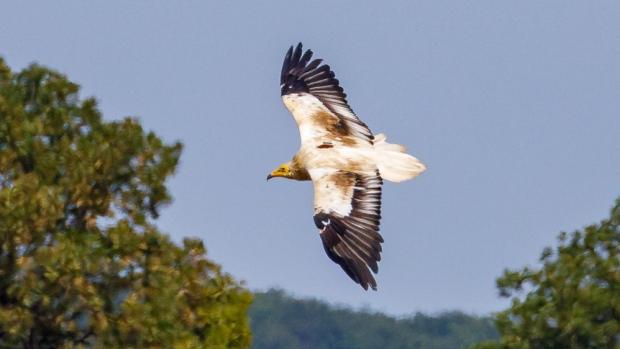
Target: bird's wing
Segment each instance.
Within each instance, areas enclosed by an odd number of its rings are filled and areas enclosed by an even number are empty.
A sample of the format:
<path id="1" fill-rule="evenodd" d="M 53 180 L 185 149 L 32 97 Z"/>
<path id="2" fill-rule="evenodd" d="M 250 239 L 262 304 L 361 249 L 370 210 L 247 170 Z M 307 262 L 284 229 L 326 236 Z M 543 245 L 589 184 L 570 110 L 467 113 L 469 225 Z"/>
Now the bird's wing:
<path id="1" fill-rule="evenodd" d="M 365 289 L 371 288 L 376 290 L 376 282 L 369 269 L 377 273 L 383 239 L 379 231 L 382 180 L 378 173 L 371 175 L 365 175 L 332 169 L 314 169 L 309 171 L 314 185 L 314 221 L 318 229 L 326 252 L 330 259 L 339 264 L 348 275 Z"/>
<path id="2" fill-rule="evenodd" d="M 364 122 L 359 119 L 348 105 L 345 94 L 329 65 L 323 64 L 321 58 L 310 61 L 313 53 L 310 49 L 303 52 L 300 42 L 295 49 L 291 46 L 284 59 L 281 75 L 281 93 L 284 103 L 293 115 L 300 129 L 302 143 L 310 141 L 321 144 L 334 142 L 346 145 L 361 144 L 372 144 L 374 138 L 372 133 Z"/>

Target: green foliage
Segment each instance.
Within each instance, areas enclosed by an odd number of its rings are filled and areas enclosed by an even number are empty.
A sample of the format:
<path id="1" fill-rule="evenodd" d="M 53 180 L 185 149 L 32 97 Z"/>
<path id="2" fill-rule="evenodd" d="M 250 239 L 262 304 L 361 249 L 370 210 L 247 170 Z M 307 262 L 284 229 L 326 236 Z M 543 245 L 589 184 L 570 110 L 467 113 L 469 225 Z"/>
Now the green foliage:
<path id="1" fill-rule="evenodd" d="M 257 293 L 250 311 L 254 344 L 253 349 L 372 349 L 378 348 L 387 349 L 452 349 L 461 348 L 484 339 L 498 338 L 491 319 L 475 317 L 456 312 L 442 314 L 436 317 L 419 314 L 409 318 L 397 319 L 385 315 L 363 311 L 359 312 L 341 308 L 334 308 L 322 302 L 314 300 L 297 300 L 286 295 L 281 291 L 272 290 L 265 293 Z"/>
<path id="2" fill-rule="evenodd" d="M 143 131 L 137 120 L 128 118 L 118 122 L 104 122 L 93 99 L 79 100 L 79 87 L 60 74 L 40 66 L 33 65 L 18 73 L 13 73 L 0 58 L 0 348 L 148 348 L 246 348 L 249 344 L 248 308 L 251 301 L 251 295 L 206 257 L 206 251 L 199 240 L 186 239 L 180 247 L 160 233 L 151 222 L 157 216 L 159 207 L 171 201 L 164 182 L 175 170 L 182 148 L 179 143 L 167 145 L 154 134 Z"/>
<path id="3" fill-rule="evenodd" d="M 474 347 L 481 349 L 506 348 L 533 349 L 543 348 L 553 349 L 604 348 L 609 349 L 620 348 L 620 198 L 611 212 L 611 216 L 597 225 L 592 225 L 571 234 L 562 233 L 559 237 L 559 245 L 554 251 L 547 247 L 541 255 L 542 268 L 537 270 L 527 268 L 517 271 L 507 271 L 497 281 L 500 294 L 506 297 L 514 296 L 511 307 L 497 315 L 497 325 L 501 335 L 500 342 L 488 342 Z M 526 292 L 525 297 L 517 297 Z"/>

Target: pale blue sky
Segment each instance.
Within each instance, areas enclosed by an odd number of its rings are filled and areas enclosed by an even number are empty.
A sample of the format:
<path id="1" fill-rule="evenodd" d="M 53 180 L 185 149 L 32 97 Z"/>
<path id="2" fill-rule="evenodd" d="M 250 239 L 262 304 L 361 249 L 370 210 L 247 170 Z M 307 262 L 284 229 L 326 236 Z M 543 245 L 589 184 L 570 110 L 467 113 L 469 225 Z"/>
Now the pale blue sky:
<path id="1" fill-rule="evenodd" d="M 503 308 L 508 302 L 497 297 L 494 281 L 504 268 L 535 264 L 542 247 L 554 243 L 558 231 L 575 229 L 605 217 L 620 189 L 620 1 L 385 1 L 364 5 L 357 1 L 172 2 L 142 1 L 16 1 L 3 3 L 0 18 L 0 53 L 15 70 L 35 61 L 58 69 L 83 86 L 83 94 L 96 96 L 107 120 L 133 114 L 167 141 L 180 140 L 186 145 L 178 173 L 169 183 L 176 201 L 164 211 L 158 225 L 176 239 L 189 235 L 204 238 L 211 258 L 254 290 L 278 286 L 297 294 L 399 314 L 454 309 L 483 313 Z M 270 169 L 292 157 L 299 144 L 296 126 L 280 101 L 278 76 L 286 48 L 300 40 L 333 67 L 358 115 L 376 132 L 387 132 L 390 141 L 401 143 L 428 165 L 428 171 L 412 182 L 385 185 L 382 230 L 386 241 L 378 279 L 379 292 L 365 292 L 326 257 L 312 221 L 312 189 L 309 183 L 264 180 Z"/>

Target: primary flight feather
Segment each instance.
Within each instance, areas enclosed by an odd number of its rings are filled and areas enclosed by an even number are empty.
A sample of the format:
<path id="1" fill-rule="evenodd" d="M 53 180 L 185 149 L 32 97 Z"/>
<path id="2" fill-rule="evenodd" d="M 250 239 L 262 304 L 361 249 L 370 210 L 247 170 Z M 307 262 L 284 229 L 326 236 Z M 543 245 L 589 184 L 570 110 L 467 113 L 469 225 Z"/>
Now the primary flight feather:
<path id="1" fill-rule="evenodd" d="M 313 54 L 311 50 L 303 51 L 300 42 L 295 49 L 292 45 L 285 56 L 281 74 L 281 93 L 284 104 L 293 116 L 298 126 L 301 139 L 301 147 L 292 160 L 279 166 L 266 178 L 281 177 L 298 180 L 312 180 L 314 187 L 314 221 L 318 229 L 327 255 L 335 262 L 357 283 L 365 289 L 369 287 L 376 290 L 377 284 L 371 272 L 377 273 L 383 239 L 379 232 L 382 179 L 399 182 L 413 178 L 427 169 L 417 158 L 405 153 L 404 146 L 387 143 L 384 134 L 373 135 L 367 125 L 358 118 L 347 103 L 346 96 L 333 71 L 319 59 L 311 60 Z"/>

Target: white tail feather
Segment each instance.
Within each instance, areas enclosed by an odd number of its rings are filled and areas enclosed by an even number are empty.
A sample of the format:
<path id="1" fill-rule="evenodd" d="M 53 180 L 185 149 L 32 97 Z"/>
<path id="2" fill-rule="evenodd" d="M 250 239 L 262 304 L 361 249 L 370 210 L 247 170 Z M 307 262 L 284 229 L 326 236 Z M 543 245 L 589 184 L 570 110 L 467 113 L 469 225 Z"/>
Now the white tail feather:
<path id="1" fill-rule="evenodd" d="M 405 153 L 406 149 L 403 145 L 387 143 L 385 134 L 377 134 L 374 138 L 375 159 L 381 176 L 385 179 L 394 182 L 399 182 L 412 179 L 426 170 L 426 166 L 413 156 Z"/>

